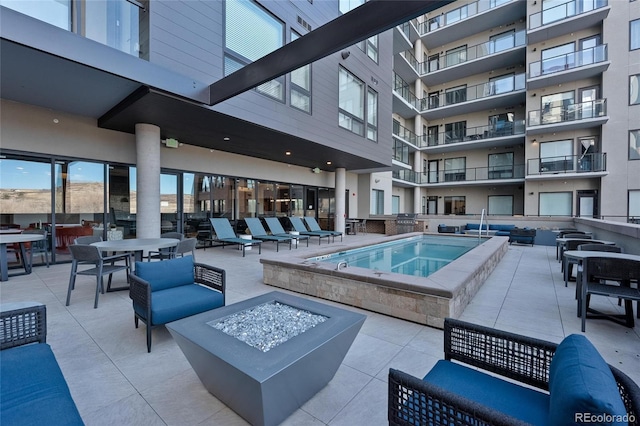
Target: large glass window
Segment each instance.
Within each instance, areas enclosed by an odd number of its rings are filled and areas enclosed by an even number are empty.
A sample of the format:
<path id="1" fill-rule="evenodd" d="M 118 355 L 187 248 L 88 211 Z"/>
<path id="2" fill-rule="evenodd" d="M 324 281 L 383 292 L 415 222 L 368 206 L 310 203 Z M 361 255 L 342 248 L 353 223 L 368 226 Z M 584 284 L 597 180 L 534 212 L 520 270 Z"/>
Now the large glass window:
<path id="1" fill-rule="evenodd" d="M 560 141 L 548 142 L 540 143 L 540 166 L 542 172 L 548 172 L 567 171 L 573 169 L 573 140 L 562 140 Z"/>
<path id="2" fill-rule="evenodd" d="M 453 49 L 448 50 L 445 57 L 446 67 L 449 67 L 467 61 L 467 46 L 465 45 L 463 46 L 457 47 Z"/>
<path id="3" fill-rule="evenodd" d="M 444 175 L 445 181 L 464 181 L 466 178 L 466 157 L 460 157 L 458 158 L 452 158 L 444 160 Z"/>
<path id="4" fill-rule="evenodd" d="M 373 141 L 377 141 L 377 122 L 378 100 L 378 96 L 376 92 L 371 89 L 368 89 L 367 96 L 367 138 Z"/>
<path id="5" fill-rule="evenodd" d="M 496 95 L 513 91 L 515 82 L 514 78 L 514 74 L 509 74 L 491 78 L 490 78 L 488 87 L 490 91 L 485 95 Z"/>
<path id="6" fill-rule="evenodd" d="M 513 213 L 513 196 L 509 195 L 503 195 L 499 196 L 488 196 L 488 214 L 493 215 L 507 215 L 511 216 Z"/>
<path id="7" fill-rule="evenodd" d="M 384 191 L 382 190 L 372 189 L 371 206 L 371 214 L 380 215 L 384 214 Z"/>
<path id="8" fill-rule="evenodd" d="M 445 90 L 445 99 L 446 105 L 449 105 L 464 102 L 467 100 L 467 92 L 466 85 L 459 86 Z"/>
<path id="9" fill-rule="evenodd" d="M 632 130 L 629 134 L 629 160 L 640 160 L 640 130 Z"/>
<path id="10" fill-rule="evenodd" d="M 445 143 L 450 143 L 459 142 L 463 141 L 466 135 L 466 127 L 467 121 L 458 121 L 460 122 L 449 123 L 445 124 Z"/>
<path id="11" fill-rule="evenodd" d="M 24 14 L 66 30 L 71 31 L 71 0 L 49 0 L 35 1 L 13 0 L 0 0 L 0 5 L 17 11 Z"/>
<path id="12" fill-rule="evenodd" d="M 400 196 L 394 195 L 392 197 L 392 214 L 396 214 L 400 213 Z"/>
<path id="13" fill-rule="evenodd" d="M 339 0 L 339 8 L 340 12 L 344 14 L 353 9 L 363 4 L 364 4 L 365 0 Z"/>
<path id="14" fill-rule="evenodd" d="M 542 59 L 542 67 L 541 72 L 542 74 L 558 72 L 575 66 L 575 57 L 574 53 L 575 49 L 574 42 L 558 46 L 557 46 L 543 50 L 541 55 Z"/>
<path id="15" fill-rule="evenodd" d="M 453 10 L 446 13 L 446 24 L 448 25 L 466 18 L 468 15 L 468 5 L 467 7 L 466 5 L 459 8 Z"/>
<path id="16" fill-rule="evenodd" d="M 109 182 L 108 201 L 109 213 L 109 221 L 111 225 L 116 225 L 123 233 L 124 238 L 135 237 L 136 233 L 137 192 L 136 188 L 137 184 L 135 167 L 111 165 L 109 168 L 108 178 Z"/>
<path id="17" fill-rule="evenodd" d="M 291 82 L 290 95 L 290 103 L 292 107 L 296 108 L 308 113 L 311 113 L 311 65 L 309 64 L 291 72 L 290 78 Z M 292 31 L 291 34 L 291 40 L 293 41 L 299 38 L 300 35 Z"/>
<path id="18" fill-rule="evenodd" d="M 640 74 L 630 76 L 629 87 L 630 98 L 629 103 L 631 105 L 640 105 Z"/>
<path id="19" fill-rule="evenodd" d="M 489 53 L 496 53 L 514 47 L 515 43 L 515 30 L 511 30 L 506 32 L 496 35 L 490 37 L 489 42 Z"/>
<path id="20" fill-rule="evenodd" d="M 509 153 L 491 154 L 488 157 L 488 167 L 489 165 L 488 178 L 491 179 L 502 179 L 513 178 L 514 158 L 513 152 L 507 152 Z"/>
<path id="21" fill-rule="evenodd" d="M 0 224 L 5 225 L 15 225 L 20 228 L 25 229 L 31 227 L 41 227 L 51 221 L 52 206 L 51 201 L 51 163 L 47 161 L 33 161 L 17 157 L 13 158 L 0 158 L 0 203 L 1 207 L 0 216 Z"/>
<path id="22" fill-rule="evenodd" d="M 630 22 L 630 50 L 640 49 L 640 19 L 637 19 Z"/>
<path id="23" fill-rule="evenodd" d="M 359 79 L 340 66 L 339 73 L 339 124 L 340 126 L 364 137 L 364 104 L 365 84 Z"/>
<path id="24" fill-rule="evenodd" d="M 640 190 L 629 190 L 628 197 L 628 210 L 629 222 L 636 223 L 640 224 Z"/>
<path id="25" fill-rule="evenodd" d="M 554 192 L 552 193 L 539 193 L 539 216 L 572 216 L 572 192 Z"/>
<path id="26" fill-rule="evenodd" d="M 229 75 L 233 71 L 268 54 L 284 45 L 284 24 L 252 1 L 234 0 L 225 0 L 225 46 L 227 53 L 225 53 L 225 75 Z M 255 88 L 259 92 L 284 102 L 284 77 L 280 77 Z"/>
<path id="27" fill-rule="evenodd" d="M 573 108 L 575 95 L 573 91 L 566 92 L 549 95 L 541 97 L 542 120 L 542 124 L 546 124 L 567 121 L 573 119 L 573 115 L 575 114 L 575 109 Z"/>
<path id="28" fill-rule="evenodd" d="M 444 214 L 449 214 L 462 215 L 466 214 L 466 200 L 464 196 L 444 196 Z"/>
<path id="29" fill-rule="evenodd" d="M 169 174 L 163 173 L 160 177 L 160 201 L 161 223 L 161 233 L 167 232 L 178 231 L 179 212 L 181 208 L 178 196 L 178 175 L 174 173 Z"/>
<path id="30" fill-rule="evenodd" d="M 367 56 L 375 62 L 378 63 L 378 34 L 369 38 L 358 43 L 357 46 L 363 51 L 367 54 Z"/>

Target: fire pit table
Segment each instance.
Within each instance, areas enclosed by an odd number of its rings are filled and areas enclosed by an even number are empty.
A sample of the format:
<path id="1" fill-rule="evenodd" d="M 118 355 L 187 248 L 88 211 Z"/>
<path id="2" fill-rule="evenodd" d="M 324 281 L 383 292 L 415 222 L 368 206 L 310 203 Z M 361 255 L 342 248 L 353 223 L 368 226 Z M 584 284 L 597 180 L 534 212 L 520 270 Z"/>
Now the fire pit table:
<path id="1" fill-rule="evenodd" d="M 253 425 L 277 425 L 324 387 L 334 376 L 366 318 L 364 315 L 292 295 L 275 291 L 266 294 L 167 324 L 168 329 L 208 391 Z"/>

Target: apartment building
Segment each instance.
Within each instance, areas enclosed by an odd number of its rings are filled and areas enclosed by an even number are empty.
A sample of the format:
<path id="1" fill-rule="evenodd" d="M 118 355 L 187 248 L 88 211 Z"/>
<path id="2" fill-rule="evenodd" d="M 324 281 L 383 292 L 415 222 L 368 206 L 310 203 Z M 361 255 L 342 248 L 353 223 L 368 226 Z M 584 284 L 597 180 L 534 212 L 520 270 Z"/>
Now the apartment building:
<path id="1" fill-rule="evenodd" d="M 392 91 L 388 77 L 392 72 L 392 31 L 386 31 L 214 105 L 215 84 L 236 71 L 337 18 L 360 1 L 341 10 L 340 1 L 228 0 L 224 1 L 46 0 L 35 2 L 0 0 L 1 68 L 0 223 L 24 228 L 47 226 L 56 242 L 54 257 L 69 259 L 59 237 L 81 224 L 106 231 L 115 224 L 127 236 L 157 236 L 161 231 L 176 230 L 192 236 L 209 229 L 208 218 L 221 216 L 240 222 L 245 217 L 315 215 L 325 228 L 344 229 L 345 217 L 367 217 L 371 202 L 370 171 L 390 169 Z"/>
<path id="2" fill-rule="evenodd" d="M 413 212 L 425 214 L 480 214 L 483 210 L 490 215 L 565 216 L 597 217 L 619 221 L 638 221 L 640 214 L 640 105 L 638 84 L 640 77 L 640 2 L 625 0 L 523 1 L 507 0 L 454 2 L 409 22 L 394 33 L 393 116 L 393 173 L 376 174 L 374 181 L 392 194 L 391 205 L 392 212 Z"/>

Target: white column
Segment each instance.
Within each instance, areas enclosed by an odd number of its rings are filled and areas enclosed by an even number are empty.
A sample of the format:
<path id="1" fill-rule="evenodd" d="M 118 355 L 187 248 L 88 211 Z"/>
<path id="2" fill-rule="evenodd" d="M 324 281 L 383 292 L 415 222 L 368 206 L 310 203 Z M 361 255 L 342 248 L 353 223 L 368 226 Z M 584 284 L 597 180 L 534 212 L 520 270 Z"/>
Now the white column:
<path id="1" fill-rule="evenodd" d="M 161 230 L 160 199 L 160 151 L 161 147 L 160 128 L 154 125 L 139 123 L 135 125 L 136 136 L 137 174 L 137 184 L 136 188 L 137 196 L 136 234 L 137 238 L 159 238 Z"/>
<path id="2" fill-rule="evenodd" d="M 421 208 L 422 191 L 420 186 L 414 187 L 413 204 L 413 213 L 422 213 Z M 422 165 L 423 161 L 423 156 L 421 151 L 417 151 L 414 155 L 414 169 L 421 179 L 423 177 L 422 173 L 423 169 Z M 414 121 L 414 132 L 418 138 L 422 138 L 422 120 L 420 115 L 417 115 Z M 417 141 L 417 144 L 420 145 L 421 141 Z"/>
<path id="3" fill-rule="evenodd" d="M 335 219 L 334 228 L 336 231 L 345 232 L 345 217 L 346 211 L 345 206 L 346 198 L 345 200 L 346 180 L 346 168 L 336 168 L 335 175 Z"/>

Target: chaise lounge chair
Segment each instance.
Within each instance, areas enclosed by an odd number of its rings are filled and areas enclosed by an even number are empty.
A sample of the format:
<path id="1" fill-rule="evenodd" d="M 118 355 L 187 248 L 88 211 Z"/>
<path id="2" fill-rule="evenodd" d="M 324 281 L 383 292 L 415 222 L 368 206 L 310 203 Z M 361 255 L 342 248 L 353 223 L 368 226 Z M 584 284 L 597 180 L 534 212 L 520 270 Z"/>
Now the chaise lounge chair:
<path id="1" fill-rule="evenodd" d="M 274 217 L 266 217 L 265 221 L 270 231 L 273 236 L 291 236 L 291 234 L 286 233 L 280 222 L 278 218 Z M 297 235 L 293 237 L 298 240 L 306 240 L 308 248 L 310 236 L 306 235 Z"/>
<path id="2" fill-rule="evenodd" d="M 292 236 L 284 236 L 268 235 L 261 222 L 259 218 L 245 218 L 245 221 L 251 233 L 252 238 L 263 241 L 272 241 L 276 243 L 277 251 L 279 251 L 279 243 L 289 243 L 289 249 L 291 249 L 293 238 Z"/>
<path id="3" fill-rule="evenodd" d="M 314 236 L 319 238 L 319 244 L 321 244 L 321 239 L 326 237 L 328 242 L 332 235 L 323 231 L 309 231 L 303 223 L 301 218 L 297 217 L 288 217 L 293 227 L 294 231 L 298 232 L 302 235 L 306 235 L 310 237 Z"/>
<path id="4" fill-rule="evenodd" d="M 306 216 L 304 219 L 310 231 L 315 232 L 322 232 L 329 233 L 333 237 L 335 242 L 335 236 L 340 236 L 342 242 L 343 234 L 343 233 L 339 231 L 335 231 L 325 230 L 321 229 L 321 228 L 315 218 L 313 217 Z"/>
<path id="5" fill-rule="evenodd" d="M 210 221 L 216 235 L 213 241 L 221 244 L 224 249 L 224 245 L 238 245 L 242 247 L 243 258 L 245 255 L 246 246 L 258 246 L 259 254 L 261 253 L 261 241 L 252 239 L 244 239 L 237 237 L 228 219 L 224 218 L 210 218 Z"/>

